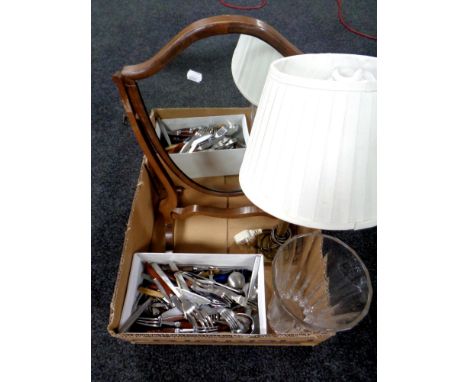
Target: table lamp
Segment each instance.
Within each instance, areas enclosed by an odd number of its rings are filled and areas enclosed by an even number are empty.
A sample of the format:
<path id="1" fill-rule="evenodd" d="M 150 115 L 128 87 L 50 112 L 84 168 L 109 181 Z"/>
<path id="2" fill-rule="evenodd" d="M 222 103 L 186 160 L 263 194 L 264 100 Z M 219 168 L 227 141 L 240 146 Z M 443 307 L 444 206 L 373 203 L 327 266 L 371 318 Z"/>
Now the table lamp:
<path id="1" fill-rule="evenodd" d="M 331 230 L 342 230 L 368 228 L 376 225 L 376 57 L 345 54 L 305 54 L 278 59 L 271 64 L 261 96 L 248 145 L 239 174 L 241 188 L 252 203 L 283 222 L 272 233 L 272 246 L 277 246 L 288 238 L 287 228 L 289 223 L 312 228 Z"/>
<path id="2" fill-rule="evenodd" d="M 257 106 L 259 102 L 270 64 L 274 61 L 284 56 L 267 43 L 255 37 L 248 35 L 240 35 L 238 42 L 234 51 L 231 63 L 231 69 L 234 81 L 239 91 L 252 105 Z"/>

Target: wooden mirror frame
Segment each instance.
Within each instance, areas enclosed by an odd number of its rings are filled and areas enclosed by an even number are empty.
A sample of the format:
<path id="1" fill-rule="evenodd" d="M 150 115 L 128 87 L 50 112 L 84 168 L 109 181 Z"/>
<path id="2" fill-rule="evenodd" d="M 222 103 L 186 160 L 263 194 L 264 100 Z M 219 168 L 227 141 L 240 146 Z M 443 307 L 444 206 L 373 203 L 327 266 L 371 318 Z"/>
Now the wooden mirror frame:
<path id="1" fill-rule="evenodd" d="M 200 214 L 214 217 L 231 218 L 265 215 L 267 214 L 254 205 L 236 208 L 223 208 L 196 205 L 182 206 L 181 196 L 185 188 L 190 188 L 202 193 L 218 197 L 230 197 L 243 196 L 242 191 L 223 191 L 211 189 L 196 182 L 179 169 L 171 159 L 158 138 L 143 100 L 136 81 L 147 78 L 159 72 L 173 59 L 196 41 L 212 36 L 228 34 L 247 34 L 258 38 L 269 44 L 285 57 L 303 53 L 276 30 L 264 22 L 247 16 L 229 15 L 211 17 L 199 20 L 186 27 L 167 43 L 161 50 L 148 60 L 135 65 L 125 66 L 112 77 L 118 88 L 121 100 L 128 119 L 139 144 L 147 158 L 150 171 L 154 174 L 162 187 L 159 209 L 164 219 L 165 229 L 166 250 L 172 250 L 174 245 L 174 220 Z M 176 186 L 173 181 L 171 175 L 180 181 L 184 186 Z"/>

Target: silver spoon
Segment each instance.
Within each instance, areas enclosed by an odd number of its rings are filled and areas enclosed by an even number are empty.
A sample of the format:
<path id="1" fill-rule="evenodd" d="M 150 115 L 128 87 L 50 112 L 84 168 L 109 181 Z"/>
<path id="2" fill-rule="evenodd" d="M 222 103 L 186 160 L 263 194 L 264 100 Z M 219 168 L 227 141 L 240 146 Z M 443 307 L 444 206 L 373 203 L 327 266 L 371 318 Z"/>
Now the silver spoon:
<path id="1" fill-rule="evenodd" d="M 242 290 L 245 284 L 245 278 L 243 274 L 239 272 L 235 271 L 229 275 L 227 280 L 227 284 L 231 287 L 238 290 Z"/>
<path id="2" fill-rule="evenodd" d="M 227 122 L 225 126 L 226 126 L 228 131 L 227 130 L 226 136 L 229 137 L 233 135 L 238 131 L 240 126 L 237 124 L 233 124 L 232 122 L 228 121 Z"/>
<path id="3" fill-rule="evenodd" d="M 253 333 L 255 329 L 255 326 L 253 318 L 249 315 L 244 313 L 235 313 L 235 316 L 241 325 L 241 328 L 239 329 L 239 333 Z"/>

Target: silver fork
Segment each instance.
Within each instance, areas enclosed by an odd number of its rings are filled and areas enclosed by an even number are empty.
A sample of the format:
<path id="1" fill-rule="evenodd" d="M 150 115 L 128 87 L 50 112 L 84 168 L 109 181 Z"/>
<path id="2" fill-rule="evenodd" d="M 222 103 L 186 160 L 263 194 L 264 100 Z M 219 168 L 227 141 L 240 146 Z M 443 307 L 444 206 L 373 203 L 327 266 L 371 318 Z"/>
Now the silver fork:
<path id="1" fill-rule="evenodd" d="M 239 332 L 241 329 L 241 325 L 238 320 L 237 320 L 233 311 L 229 309 L 225 308 L 223 308 L 219 310 L 219 312 L 222 318 L 226 321 L 229 326 L 231 330 L 231 332 Z"/>
<path id="2" fill-rule="evenodd" d="M 179 290 L 172 283 L 168 277 L 165 273 L 159 266 L 157 263 L 152 263 L 151 265 L 156 273 L 157 273 L 163 282 L 165 283 L 172 293 L 169 297 L 172 303 L 183 312 L 187 320 L 191 323 L 192 327 L 196 330 L 199 327 L 198 322 L 204 329 L 209 325 L 205 318 L 198 310 L 198 305 L 185 298 Z"/>
<path id="3" fill-rule="evenodd" d="M 140 317 L 140 318 L 136 320 L 136 323 L 141 325 L 143 326 L 156 327 L 158 328 L 164 325 L 168 326 L 177 327 L 177 328 L 181 326 L 181 323 L 178 321 L 172 321 L 164 320 L 158 317 L 159 318 L 144 318 Z"/>
<path id="4" fill-rule="evenodd" d="M 200 312 L 204 318 L 207 323 L 208 323 L 208 327 L 211 328 L 215 327 L 214 321 L 215 321 L 212 316 L 218 315 L 217 314 L 216 310 L 211 307 L 207 305 L 203 305 L 199 307 Z"/>
<path id="5" fill-rule="evenodd" d="M 182 272 L 177 272 L 174 274 L 178 285 L 182 292 L 180 297 L 181 301 L 185 301 L 197 307 L 199 309 L 195 309 L 194 312 L 196 319 L 201 323 L 203 327 L 211 328 L 215 326 L 214 325 L 209 315 L 203 307 L 205 305 L 198 305 L 187 298 L 187 292 L 189 297 L 192 293 L 186 283 Z M 208 302 L 210 300 L 204 299 Z M 183 294 L 186 292 L 186 295 Z"/>

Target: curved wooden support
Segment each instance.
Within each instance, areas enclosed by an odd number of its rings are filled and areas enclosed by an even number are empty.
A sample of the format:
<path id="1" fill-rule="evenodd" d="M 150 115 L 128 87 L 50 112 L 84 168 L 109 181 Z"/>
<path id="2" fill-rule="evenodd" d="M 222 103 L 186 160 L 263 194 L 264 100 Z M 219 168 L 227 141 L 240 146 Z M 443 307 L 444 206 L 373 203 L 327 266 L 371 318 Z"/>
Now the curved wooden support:
<path id="1" fill-rule="evenodd" d="M 170 210 L 177 205 L 177 195 L 176 188 L 169 175 L 162 165 L 161 165 L 157 155 L 157 151 L 152 144 L 154 140 L 152 135 L 148 136 L 148 129 L 144 128 L 140 128 L 135 109 L 127 92 L 127 88 L 123 81 L 122 76 L 114 74 L 113 79 L 119 91 L 123 107 L 127 114 L 128 119 L 136 138 L 148 161 L 150 169 L 154 172 L 157 177 L 162 184 L 167 194 L 166 197 L 169 201 L 168 216 Z"/>
<path id="2" fill-rule="evenodd" d="M 167 252 L 172 252 L 174 249 L 175 243 L 174 230 L 174 226 L 173 222 L 169 223 L 166 223 L 164 227 L 165 232 L 164 230 L 165 250 Z"/>
<path id="3" fill-rule="evenodd" d="M 246 206 L 235 208 L 222 208 L 205 206 L 195 205 L 192 205 L 181 208 L 176 208 L 171 211 L 171 215 L 172 215 L 174 219 L 183 219 L 187 218 L 191 216 L 200 215 L 212 217 L 217 218 L 241 218 L 265 215 L 269 215 L 267 213 L 255 206 Z"/>
<path id="4" fill-rule="evenodd" d="M 291 43 L 275 29 L 266 23 L 260 20 L 245 16 L 235 15 L 222 15 L 210 17 L 196 21 L 185 28 L 181 31 L 173 38 L 156 54 L 148 60 L 136 65 L 125 66 L 121 72 L 123 76 L 129 79 L 136 80 L 143 79 L 155 74 L 162 69 L 176 56 L 196 41 L 211 36 L 227 34 L 247 34 L 258 38 L 266 42 L 284 56 L 289 56 L 303 53 Z"/>

